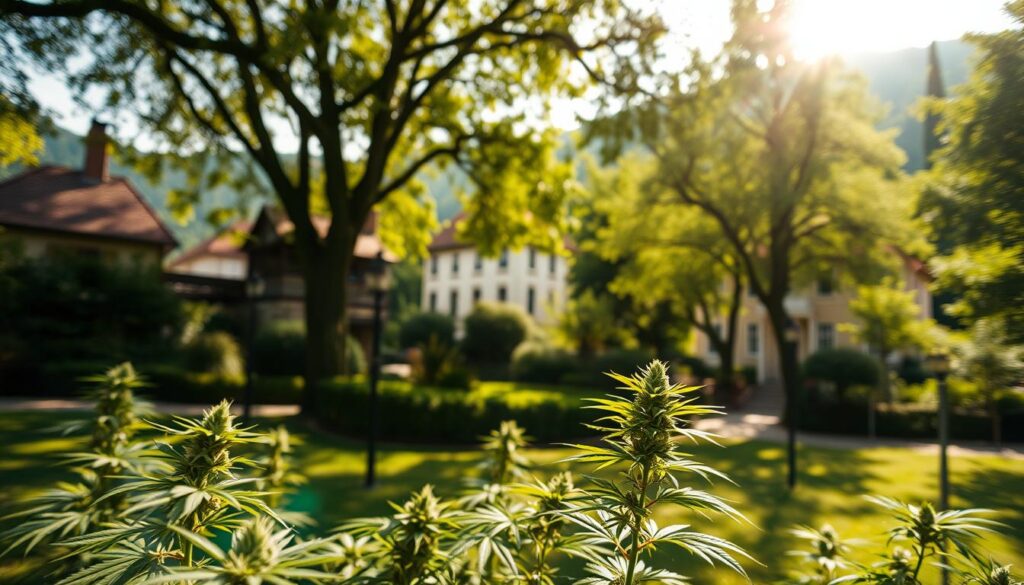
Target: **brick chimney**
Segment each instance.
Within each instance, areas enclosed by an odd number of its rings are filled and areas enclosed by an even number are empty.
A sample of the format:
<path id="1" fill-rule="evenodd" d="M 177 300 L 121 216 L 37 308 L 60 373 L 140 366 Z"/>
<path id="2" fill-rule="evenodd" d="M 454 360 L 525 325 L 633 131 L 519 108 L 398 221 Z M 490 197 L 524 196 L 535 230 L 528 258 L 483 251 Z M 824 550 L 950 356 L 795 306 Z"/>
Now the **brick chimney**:
<path id="1" fill-rule="evenodd" d="M 86 149 L 83 173 L 85 177 L 101 182 L 107 181 L 109 177 L 108 164 L 108 137 L 106 131 L 106 124 L 94 120 L 85 141 Z"/>

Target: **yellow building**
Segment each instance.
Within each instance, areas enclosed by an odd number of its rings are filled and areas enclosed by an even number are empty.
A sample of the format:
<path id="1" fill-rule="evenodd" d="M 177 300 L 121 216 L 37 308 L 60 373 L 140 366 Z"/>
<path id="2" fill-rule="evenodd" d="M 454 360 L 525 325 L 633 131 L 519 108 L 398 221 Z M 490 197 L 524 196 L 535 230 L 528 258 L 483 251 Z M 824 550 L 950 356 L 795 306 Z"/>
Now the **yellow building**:
<path id="1" fill-rule="evenodd" d="M 820 349 L 855 346 L 855 341 L 839 326 L 844 323 L 853 323 L 855 319 L 850 310 L 849 303 L 854 297 L 854 291 L 838 287 L 833 279 L 821 279 L 813 285 L 794 292 L 784 301 L 787 311 L 799 329 L 798 342 L 798 356 L 801 361 Z M 770 320 L 763 306 L 753 293 L 748 292 L 743 299 L 743 305 L 737 324 L 734 354 L 737 368 L 752 367 L 756 369 L 758 384 L 770 383 L 780 380 L 779 351 L 772 334 Z M 920 319 L 928 319 L 932 314 L 932 298 L 928 287 L 930 277 L 923 263 L 914 258 L 900 254 L 903 261 L 901 273 L 905 288 L 915 293 L 915 300 L 920 309 Z M 698 331 L 695 342 L 695 355 L 711 365 L 717 365 L 718 357 L 705 334 Z M 724 314 L 715 326 L 724 327 Z"/>

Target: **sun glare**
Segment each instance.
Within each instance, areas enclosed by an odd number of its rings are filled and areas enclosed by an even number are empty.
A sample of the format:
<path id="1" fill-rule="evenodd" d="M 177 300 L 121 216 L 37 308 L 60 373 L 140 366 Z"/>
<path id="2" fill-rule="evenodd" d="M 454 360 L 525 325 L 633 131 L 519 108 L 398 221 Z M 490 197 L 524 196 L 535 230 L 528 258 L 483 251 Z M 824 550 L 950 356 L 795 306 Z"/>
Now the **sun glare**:
<path id="1" fill-rule="evenodd" d="M 791 39 L 798 58 L 812 60 L 834 54 L 846 55 L 875 52 L 888 52 L 910 47 L 922 47 L 935 40 L 959 39 L 966 32 L 1000 30 L 1010 25 L 1010 20 L 1001 8 L 1004 0 L 794 0 L 789 26 Z M 707 51 L 719 46 L 732 32 L 729 20 L 730 0 L 656 0 L 672 34 L 680 44 L 699 47 Z M 771 0 L 763 0 L 766 6 L 771 6 Z"/>

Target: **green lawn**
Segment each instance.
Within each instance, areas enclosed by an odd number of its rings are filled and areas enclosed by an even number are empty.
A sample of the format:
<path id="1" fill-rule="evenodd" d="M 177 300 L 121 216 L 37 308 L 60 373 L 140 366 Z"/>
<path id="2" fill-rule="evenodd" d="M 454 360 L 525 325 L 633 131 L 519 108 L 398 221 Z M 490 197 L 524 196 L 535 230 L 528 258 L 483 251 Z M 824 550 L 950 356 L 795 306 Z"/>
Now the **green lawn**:
<path id="1" fill-rule="evenodd" d="M 764 566 L 748 566 L 754 583 L 765 583 L 784 575 L 791 562 L 784 553 L 794 545 L 786 530 L 795 524 L 819 525 L 828 521 L 846 536 L 873 536 L 891 523 L 859 495 L 873 493 L 916 501 L 936 494 L 935 457 L 900 449 L 839 450 L 802 448 L 802 486 L 792 495 L 783 487 L 784 451 L 780 445 L 751 441 L 721 447 L 695 447 L 695 455 L 729 474 L 739 485 L 717 484 L 712 490 L 732 500 L 757 528 L 719 521 L 710 527 L 706 521 L 662 509 L 660 522 L 694 522 L 747 548 Z M 300 466 L 311 481 L 292 497 L 288 507 L 311 514 L 325 531 L 346 517 L 388 513 L 387 500 L 400 500 L 411 490 L 429 481 L 443 494 L 457 494 L 463 477 L 472 474 L 479 457 L 475 451 L 400 445 L 386 446 L 380 456 L 380 485 L 371 492 L 361 487 L 364 460 L 362 443 L 315 433 L 293 420 L 286 422 L 307 439 L 297 454 Z M 1024 567 L 1024 461 L 991 456 L 958 457 L 952 460 L 953 505 L 995 508 L 998 519 L 1008 524 L 1006 536 L 990 539 L 990 551 L 998 560 Z M 2 413 L 0 423 L 0 508 L 19 496 L 68 476 L 53 464 L 52 455 L 75 445 L 75 440 L 55 436 L 41 430 L 70 415 L 32 413 Z M 675 551 L 660 551 L 670 565 L 694 576 L 697 583 L 745 583 L 722 570 L 711 570 Z M 567 452 L 559 449 L 537 449 L 529 452 L 543 474 L 562 467 L 558 462 Z M 0 582 L 7 582 L 16 571 L 16 562 L 6 559 L 0 567 Z"/>

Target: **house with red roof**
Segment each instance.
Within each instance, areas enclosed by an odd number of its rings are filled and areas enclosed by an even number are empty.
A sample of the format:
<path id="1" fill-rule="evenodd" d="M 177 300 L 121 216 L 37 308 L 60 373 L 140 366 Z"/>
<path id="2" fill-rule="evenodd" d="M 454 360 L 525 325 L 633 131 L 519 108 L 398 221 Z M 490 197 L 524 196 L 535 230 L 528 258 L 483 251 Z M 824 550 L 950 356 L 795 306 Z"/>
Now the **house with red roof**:
<path id="1" fill-rule="evenodd" d="M 177 246 L 177 240 L 148 203 L 126 178 L 109 176 L 108 141 L 105 125 L 94 121 L 86 140 L 86 152 L 83 169 L 75 169 L 59 166 L 43 166 L 22 172 L 0 183 L 0 234 L 6 239 L 14 239 L 28 257 L 35 258 L 66 254 L 100 258 L 109 262 L 126 265 L 159 267 L 167 253 Z"/>

